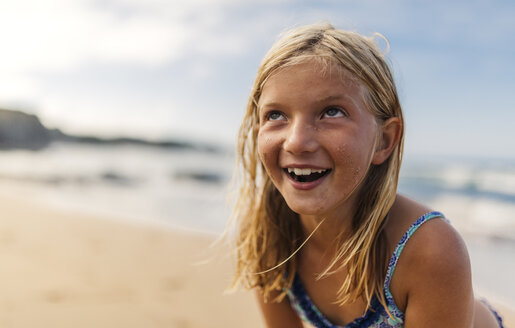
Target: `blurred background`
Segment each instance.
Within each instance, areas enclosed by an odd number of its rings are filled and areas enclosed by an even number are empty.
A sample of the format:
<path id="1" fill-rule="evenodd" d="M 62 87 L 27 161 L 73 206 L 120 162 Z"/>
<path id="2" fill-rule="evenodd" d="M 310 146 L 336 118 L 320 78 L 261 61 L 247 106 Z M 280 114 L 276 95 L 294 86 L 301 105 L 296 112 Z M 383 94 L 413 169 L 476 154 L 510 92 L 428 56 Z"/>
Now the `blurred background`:
<path id="1" fill-rule="evenodd" d="M 226 205 L 227 186 L 233 168 L 236 134 L 259 62 L 280 32 L 294 26 L 321 21 L 369 35 L 379 31 L 390 43 L 389 59 L 393 67 L 407 123 L 405 157 L 399 191 L 444 212 L 464 236 L 472 258 L 474 280 L 479 292 L 515 309 L 515 138 L 515 64 L 515 2 L 507 0 L 451 1 L 338 1 L 132 0 L 2 0 L 0 6 L 0 193 L 48 206 L 115 218 L 220 234 L 231 211 Z"/>

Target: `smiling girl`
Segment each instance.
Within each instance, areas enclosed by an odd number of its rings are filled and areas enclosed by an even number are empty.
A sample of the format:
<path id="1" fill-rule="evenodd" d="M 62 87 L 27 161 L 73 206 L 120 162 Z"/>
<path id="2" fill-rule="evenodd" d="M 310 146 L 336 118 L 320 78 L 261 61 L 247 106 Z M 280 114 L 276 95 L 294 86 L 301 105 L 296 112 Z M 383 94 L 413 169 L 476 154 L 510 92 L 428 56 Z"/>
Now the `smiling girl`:
<path id="1" fill-rule="evenodd" d="M 240 130 L 238 151 L 242 182 L 234 213 L 237 230 L 237 269 L 235 283 L 255 290 L 267 327 L 302 327 L 301 319 L 317 327 L 503 327 L 500 318 L 486 305 L 474 299 L 468 254 L 462 239 L 442 214 L 396 193 L 403 148 L 404 126 L 402 112 L 392 74 L 374 40 L 352 32 L 337 30 L 327 24 L 302 27 L 290 31 L 272 47 L 261 64 L 250 97 L 245 117 Z"/>

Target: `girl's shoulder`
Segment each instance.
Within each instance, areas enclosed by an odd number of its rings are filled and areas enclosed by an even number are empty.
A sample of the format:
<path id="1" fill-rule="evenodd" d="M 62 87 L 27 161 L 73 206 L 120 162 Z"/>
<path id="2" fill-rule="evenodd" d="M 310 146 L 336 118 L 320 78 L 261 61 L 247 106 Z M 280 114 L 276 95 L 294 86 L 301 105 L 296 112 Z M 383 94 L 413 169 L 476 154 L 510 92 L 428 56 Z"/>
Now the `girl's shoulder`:
<path id="1" fill-rule="evenodd" d="M 414 248 L 413 244 L 421 245 L 426 250 L 432 243 L 437 245 L 451 237 L 450 241 L 461 242 L 462 240 L 458 232 L 452 226 L 449 222 L 443 215 L 436 215 L 438 209 L 432 209 L 409 198 L 401 195 L 397 195 L 396 199 L 390 211 L 385 226 L 386 235 L 388 242 L 388 246 L 395 248 L 404 235 L 408 230 L 413 229 L 413 226 L 416 222 L 418 226 L 415 233 L 409 238 L 414 241 L 410 241 L 410 248 Z M 424 220 L 422 225 L 420 220 L 429 213 L 433 213 L 430 217 L 435 219 L 428 220 Z M 431 249 L 437 250 L 437 247 Z"/>
<path id="2" fill-rule="evenodd" d="M 407 306 L 407 295 L 437 286 L 445 287 L 460 282 L 467 282 L 470 278 L 470 262 L 464 241 L 456 230 L 443 218 L 436 218 L 427 221 L 420 225 L 405 244 L 390 283 L 390 289 L 399 308 L 404 311 Z M 385 228 L 388 243 L 389 255 L 393 252 L 405 234 L 419 218 L 433 210 L 404 196 L 398 196 L 393 206 Z"/>

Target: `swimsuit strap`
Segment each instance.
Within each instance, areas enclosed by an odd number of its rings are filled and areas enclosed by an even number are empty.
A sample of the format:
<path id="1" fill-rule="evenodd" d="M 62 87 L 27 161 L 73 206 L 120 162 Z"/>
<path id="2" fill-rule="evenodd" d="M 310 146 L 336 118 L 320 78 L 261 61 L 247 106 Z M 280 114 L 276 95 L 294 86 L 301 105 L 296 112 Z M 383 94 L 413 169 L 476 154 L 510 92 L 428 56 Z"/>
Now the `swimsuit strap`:
<path id="1" fill-rule="evenodd" d="M 387 303 L 391 306 L 390 310 L 397 316 L 404 318 L 403 311 L 399 310 L 394 301 L 393 296 L 390 291 L 389 286 L 396 267 L 397 263 L 402 252 L 407 242 L 410 238 L 421 225 L 426 222 L 432 219 L 437 218 L 442 218 L 449 222 L 442 213 L 436 211 L 432 211 L 423 215 L 414 222 L 404 234 L 401 239 L 397 245 L 389 262 L 384 284 L 384 290 Z"/>
<path id="2" fill-rule="evenodd" d="M 499 328 L 504 328 L 503 320 L 501 316 L 490 304 L 486 299 L 482 298 L 480 300 L 492 313 L 495 317 L 499 326 Z"/>
<path id="3" fill-rule="evenodd" d="M 394 327 L 398 328 L 403 327 L 404 319 L 404 314 L 396 305 L 389 289 L 389 285 L 392 277 L 399 257 L 407 241 L 420 226 L 425 222 L 434 218 L 442 218 L 448 220 L 439 212 L 430 212 L 417 219 L 403 236 L 397 246 L 390 260 L 384 285 L 384 289 L 388 311 L 394 316 L 389 316 L 386 310 L 374 295 L 370 306 L 364 315 L 343 327 L 332 324 L 321 312 L 311 300 L 306 291 L 298 274 L 295 275 L 292 285 L 286 291 L 291 305 L 303 320 L 308 322 L 318 328 L 358 328 L 371 327 L 375 328 L 390 327 Z"/>

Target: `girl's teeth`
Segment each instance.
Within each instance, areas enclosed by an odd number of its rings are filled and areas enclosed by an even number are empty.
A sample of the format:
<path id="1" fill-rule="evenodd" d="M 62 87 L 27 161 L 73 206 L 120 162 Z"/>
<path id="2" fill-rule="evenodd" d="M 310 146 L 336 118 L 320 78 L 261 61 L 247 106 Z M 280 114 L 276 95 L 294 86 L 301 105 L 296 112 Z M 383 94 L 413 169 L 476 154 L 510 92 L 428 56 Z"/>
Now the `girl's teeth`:
<path id="1" fill-rule="evenodd" d="M 292 173 L 292 172 L 296 175 L 309 175 L 313 173 L 321 173 L 327 170 L 322 169 L 313 169 L 307 168 L 303 169 L 299 168 L 288 168 L 288 173 Z"/>

